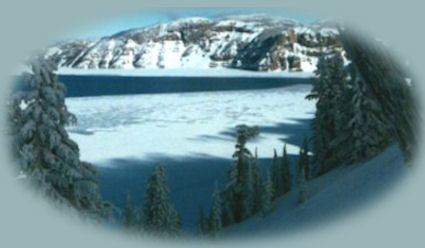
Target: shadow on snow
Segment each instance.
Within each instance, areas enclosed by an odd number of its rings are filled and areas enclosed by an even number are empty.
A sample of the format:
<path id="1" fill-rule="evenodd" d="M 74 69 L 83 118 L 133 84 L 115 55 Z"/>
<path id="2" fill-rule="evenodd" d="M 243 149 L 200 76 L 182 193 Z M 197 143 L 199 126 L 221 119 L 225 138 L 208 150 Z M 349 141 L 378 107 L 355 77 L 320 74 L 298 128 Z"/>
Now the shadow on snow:
<path id="1" fill-rule="evenodd" d="M 283 137 L 278 139 L 281 140 L 283 144 L 288 144 L 296 146 L 300 146 L 302 143 L 304 138 L 309 138 L 311 133 L 310 126 L 311 118 L 293 118 L 288 120 L 295 122 L 293 123 L 279 123 L 274 125 L 264 126 L 259 126 L 260 135 L 257 137 L 250 140 L 250 143 L 256 143 L 265 138 L 261 135 L 268 134 L 273 134 L 278 135 Z M 235 132 L 235 127 L 233 127 L 221 132 L 217 135 L 202 135 L 195 138 L 189 138 L 192 140 L 200 140 L 204 141 L 213 140 L 226 141 L 234 143 L 236 139 Z M 281 149 L 281 147 L 276 147 L 277 150 Z"/>
<path id="2" fill-rule="evenodd" d="M 170 192 L 170 201 L 176 208 L 180 214 L 182 219 L 182 228 L 184 232 L 191 233 L 196 233 L 198 229 L 198 220 L 200 207 L 204 208 L 204 213 L 208 213 L 212 194 L 216 180 L 222 190 L 226 179 L 227 171 L 232 167 L 232 160 L 209 156 L 204 154 L 193 154 L 192 156 L 178 157 L 171 157 L 160 154 L 152 154 L 145 159 L 128 158 L 126 159 L 114 159 L 107 162 L 110 167 L 97 167 L 101 172 L 99 183 L 102 196 L 107 200 L 111 202 L 117 207 L 123 209 L 126 204 L 126 198 L 127 192 L 131 197 L 133 206 L 140 208 L 143 202 L 146 180 L 150 175 L 156 163 L 162 163 L 166 165 L 168 175 L 167 179 Z M 263 169 L 264 175 L 271 165 L 271 158 L 258 159 Z M 294 168 L 297 156 L 289 155 L 291 162 L 291 173 L 294 174 Z"/>

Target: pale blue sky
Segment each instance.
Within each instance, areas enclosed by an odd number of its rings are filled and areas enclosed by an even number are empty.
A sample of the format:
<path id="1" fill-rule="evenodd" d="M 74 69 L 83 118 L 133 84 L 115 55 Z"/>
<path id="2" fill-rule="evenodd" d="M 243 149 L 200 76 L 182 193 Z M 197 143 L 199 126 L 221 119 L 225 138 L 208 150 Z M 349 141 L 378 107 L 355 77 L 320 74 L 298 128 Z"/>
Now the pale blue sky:
<path id="1" fill-rule="evenodd" d="M 118 32 L 129 29 L 153 25 L 167 22 L 181 18 L 194 16 L 203 17 L 215 17 L 240 14 L 258 14 L 262 13 L 272 16 L 288 17 L 296 20 L 304 24 L 308 24 L 317 20 L 317 17 L 302 15 L 293 12 L 278 10 L 259 8 L 252 9 L 250 8 L 169 8 L 165 9 L 153 9 L 135 12 L 122 16 L 115 17 L 108 20 L 104 20 L 89 26 L 72 36 L 76 38 L 84 39 L 89 38 L 96 38 L 111 35 Z"/>

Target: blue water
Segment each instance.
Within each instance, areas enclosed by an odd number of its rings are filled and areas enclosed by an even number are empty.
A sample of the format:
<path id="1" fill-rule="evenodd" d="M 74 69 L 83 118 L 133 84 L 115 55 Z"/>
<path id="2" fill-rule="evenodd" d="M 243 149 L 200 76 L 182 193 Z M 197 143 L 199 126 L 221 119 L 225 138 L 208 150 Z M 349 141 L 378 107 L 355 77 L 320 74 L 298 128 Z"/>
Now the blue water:
<path id="1" fill-rule="evenodd" d="M 312 84 L 312 78 L 277 78 L 269 77 L 265 78 L 255 77 L 244 78 L 230 77 L 162 77 L 112 76 L 84 75 L 60 75 L 58 80 L 66 85 L 67 89 L 66 97 L 92 96 L 111 95 L 136 94 L 167 93 L 193 92 L 210 91 L 222 91 L 248 89 L 262 89 L 273 88 L 298 84 Z"/>

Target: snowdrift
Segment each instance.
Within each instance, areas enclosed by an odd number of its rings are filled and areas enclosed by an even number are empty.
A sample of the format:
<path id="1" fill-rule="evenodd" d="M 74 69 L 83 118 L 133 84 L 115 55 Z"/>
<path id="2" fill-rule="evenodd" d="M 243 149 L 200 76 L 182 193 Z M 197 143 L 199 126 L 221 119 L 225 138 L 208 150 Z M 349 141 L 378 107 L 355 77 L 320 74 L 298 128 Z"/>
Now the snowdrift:
<path id="1" fill-rule="evenodd" d="M 372 160 L 361 164 L 341 167 L 313 180 L 308 183 L 309 193 L 309 200 L 302 205 L 296 205 L 296 190 L 292 190 L 276 202 L 276 209 L 266 217 L 256 216 L 243 222 L 229 227 L 223 230 L 223 235 L 233 237 L 237 236 L 250 237 L 261 235 L 277 234 L 281 235 L 296 231 L 310 227 L 325 225 L 325 221 L 329 221 L 338 217 L 343 217 L 353 212 L 354 209 L 358 210 L 362 207 L 367 207 L 367 203 L 371 204 L 375 201 L 382 197 L 385 192 L 397 183 L 402 176 L 406 173 L 407 168 L 404 164 L 404 160 L 398 146 L 393 145 Z"/>

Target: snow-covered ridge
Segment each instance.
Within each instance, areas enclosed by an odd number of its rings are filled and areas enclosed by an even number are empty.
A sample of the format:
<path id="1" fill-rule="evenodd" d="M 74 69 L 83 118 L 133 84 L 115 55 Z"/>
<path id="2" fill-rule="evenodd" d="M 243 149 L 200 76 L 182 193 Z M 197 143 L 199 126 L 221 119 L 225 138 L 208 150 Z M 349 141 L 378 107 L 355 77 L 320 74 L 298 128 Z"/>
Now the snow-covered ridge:
<path id="1" fill-rule="evenodd" d="M 263 15 L 245 15 L 224 17 L 212 19 L 200 17 L 186 18 L 163 24 L 137 29 L 126 30 L 113 35 L 93 41 L 72 41 L 48 48 L 45 53 L 45 57 L 53 59 L 60 68 L 89 69 L 122 69 L 126 70 L 181 69 L 200 69 L 229 68 L 253 71 L 276 72 L 314 72 L 318 56 L 322 50 L 331 47 L 339 47 L 338 32 L 335 28 L 315 25 L 314 27 L 305 26 L 291 19 L 270 17 Z"/>

